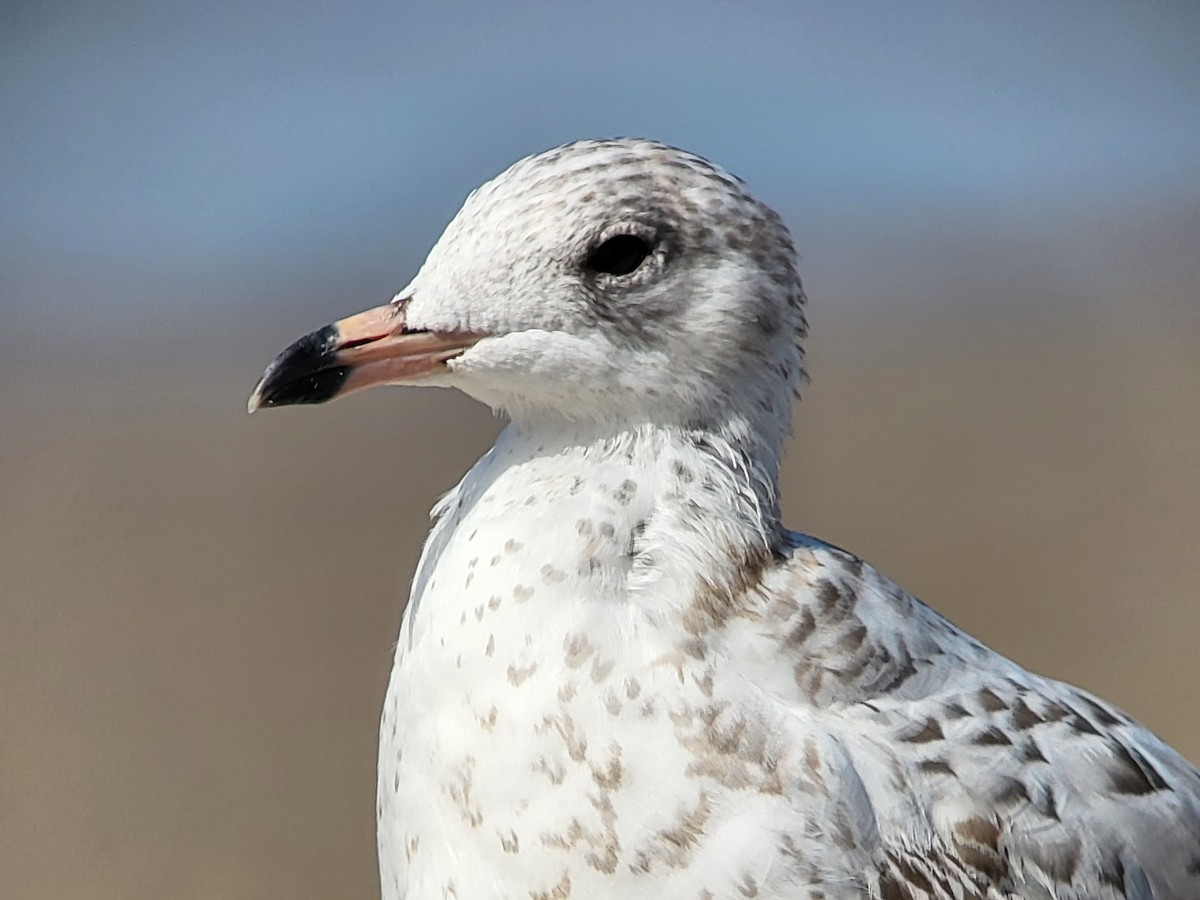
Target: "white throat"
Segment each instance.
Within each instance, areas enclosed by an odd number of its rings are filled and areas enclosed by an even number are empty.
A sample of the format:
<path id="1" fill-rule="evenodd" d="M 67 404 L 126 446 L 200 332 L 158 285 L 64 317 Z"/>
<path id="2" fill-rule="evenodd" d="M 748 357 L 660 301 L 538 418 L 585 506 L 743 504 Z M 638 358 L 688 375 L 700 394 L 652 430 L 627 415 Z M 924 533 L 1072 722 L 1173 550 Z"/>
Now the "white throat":
<path id="1" fill-rule="evenodd" d="M 649 424 L 614 433 L 589 422 L 565 424 L 561 420 L 536 424 L 512 423 L 493 447 L 433 510 L 437 521 L 414 581 L 411 605 L 405 616 L 404 637 L 411 645 L 428 629 L 439 632 L 498 596 L 542 609 L 542 594 L 602 598 L 606 604 L 626 603 L 657 620 L 670 612 L 671 598 L 686 597 L 701 579 L 719 587 L 749 559 L 769 553 L 779 529 L 774 454 L 766 454 L 769 471 L 741 448 L 754 445 L 741 436 L 731 441 L 720 432 Z M 666 580 L 672 589 L 660 597 L 654 588 Z"/>

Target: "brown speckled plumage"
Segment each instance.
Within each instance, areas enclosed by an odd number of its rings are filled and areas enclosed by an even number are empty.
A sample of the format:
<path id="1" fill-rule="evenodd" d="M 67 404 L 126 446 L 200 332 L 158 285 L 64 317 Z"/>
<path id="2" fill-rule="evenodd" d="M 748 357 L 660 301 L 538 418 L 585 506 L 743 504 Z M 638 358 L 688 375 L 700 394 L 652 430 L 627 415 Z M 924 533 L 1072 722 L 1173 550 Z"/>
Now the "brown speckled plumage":
<path id="1" fill-rule="evenodd" d="M 1123 712 L 1075 688 L 1030 673 L 971 638 L 854 555 L 782 527 L 777 472 L 803 370 L 804 297 L 787 228 L 740 181 L 694 155 L 645 140 L 577 142 L 522 161 L 472 194 L 394 307 L 408 334 L 442 337 L 458 350 L 416 376 L 391 379 L 458 387 L 512 417 L 496 445 L 440 503 L 404 618 L 381 725 L 378 816 L 382 890 L 387 900 L 582 900 L 586 898 L 862 900 L 1187 900 L 1200 899 L 1200 773 Z M 589 260 L 616 235 L 633 264 L 600 271 Z M 281 364 L 272 368 L 251 405 L 274 403 L 265 391 L 281 380 Z"/>

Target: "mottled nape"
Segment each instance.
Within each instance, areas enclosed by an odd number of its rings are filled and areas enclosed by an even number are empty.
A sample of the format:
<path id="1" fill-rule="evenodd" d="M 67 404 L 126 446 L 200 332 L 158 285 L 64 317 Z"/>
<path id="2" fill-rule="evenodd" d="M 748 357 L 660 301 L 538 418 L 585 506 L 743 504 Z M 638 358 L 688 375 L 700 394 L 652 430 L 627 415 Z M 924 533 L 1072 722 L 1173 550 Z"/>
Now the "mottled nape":
<path id="1" fill-rule="evenodd" d="M 1143 727 L 1101 700 L 1018 667 L 969 637 L 852 554 L 782 528 L 777 472 L 797 387 L 803 380 L 804 298 L 787 229 L 739 180 L 691 154 L 644 140 L 579 142 L 523 160 L 470 196 L 413 281 L 391 304 L 316 331 L 282 353 L 258 385 L 250 406 L 322 401 L 375 383 L 436 384 L 460 388 L 511 417 L 497 443 L 439 504 L 406 609 L 381 723 L 378 798 L 380 872 L 385 898 L 547 900 L 620 897 L 824 900 L 1181 900 L 1200 897 L 1200 773 Z"/>

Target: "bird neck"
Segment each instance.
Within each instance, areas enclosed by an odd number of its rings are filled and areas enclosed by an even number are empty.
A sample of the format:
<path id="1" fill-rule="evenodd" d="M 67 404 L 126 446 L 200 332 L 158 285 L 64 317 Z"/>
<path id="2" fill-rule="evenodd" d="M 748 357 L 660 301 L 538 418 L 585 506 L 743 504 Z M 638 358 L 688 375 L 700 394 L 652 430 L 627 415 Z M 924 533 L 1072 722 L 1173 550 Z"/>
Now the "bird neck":
<path id="1" fill-rule="evenodd" d="M 712 514 L 731 513 L 754 532 L 769 531 L 778 526 L 778 477 L 781 436 L 760 433 L 751 422 L 735 414 L 711 424 L 646 422 L 614 426 L 602 421 L 514 421 L 503 431 L 493 452 L 503 461 L 507 476 L 518 477 L 555 465 L 583 478 L 591 472 L 622 472 L 643 477 L 651 513 L 681 505 L 695 507 Z"/>
<path id="2" fill-rule="evenodd" d="M 464 480 L 458 502 L 465 512 L 484 504 L 502 504 L 510 521 L 529 517 L 524 527 L 569 530 L 574 538 L 580 529 L 610 527 L 613 546 L 620 548 L 620 560 L 606 559 L 608 587 L 616 565 L 626 590 L 634 594 L 665 582 L 680 588 L 694 588 L 698 582 L 717 588 L 734 587 L 746 570 L 769 558 L 782 535 L 777 488 L 778 449 L 754 433 L 745 420 L 731 417 L 715 427 L 650 423 L 610 430 L 593 423 L 514 422 L 502 434 L 493 449 Z M 584 541 L 579 551 L 585 555 L 592 542 Z"/>
<path id="3" fill-rule="evenodd" d="M 560 646 L 570 634 L 599 626 L 596 617 L 611 624 L 613 640 L 626 640 L 637 622 L 653 623 L 654 633 L 677 649 L 726 620 L 735 604 L 754 588 L 783 543 L 776 488 L 777 458 L 731 430 L 649 424 L 609 431 L 594 426 L 519 422 L 506 427 L 494 446 L 434 510 L 437 521 L 423 554 L 404 619 L 397 657 L 420 647 L 454 668 L 489 641 L 482 630 L 498 626 L 532 635 L 538 648 Z"/>

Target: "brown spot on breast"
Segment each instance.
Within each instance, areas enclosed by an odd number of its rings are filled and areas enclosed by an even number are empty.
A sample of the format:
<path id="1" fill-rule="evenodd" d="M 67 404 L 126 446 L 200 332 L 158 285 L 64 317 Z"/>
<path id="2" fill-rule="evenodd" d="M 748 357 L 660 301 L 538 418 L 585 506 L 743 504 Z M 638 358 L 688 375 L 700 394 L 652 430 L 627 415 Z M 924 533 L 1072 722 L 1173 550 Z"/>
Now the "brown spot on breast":
<path id="1" fill-rule="evenodd" d="M 614 691 L 610 690 L 605 693 L 604 704 L 607 711 L 611 716 L 619 716 L 623 708 L 621 701 Z"/>
<path id="2" fill-rule="evenodd" d="M 623 506 L 628 506 L 637 490 L 637 484 L 631 480 L 625 479 L 612 494 L 614 500 L 619 504 Z"/>
<path id="3" fill-rule="evenodd" d="M 701 794 L 697 805 L 692 809 L 682 812 L 677 822 L 674 826 L 660 830 L 651 839 L 645 852 L 650 860 L 664 863 L 669 868 L 677 869 L 687 866 L 691 859 L 691 853 L 700 840 L 712 811 L 712 804 L 707 792 Z"/>
<path id="4" fill-rule="evenodd" d="M 458 810 L 462 819 L 472 827 L 479 827 L 483 822 L 483 817 L 479 807 L 472 802 L 473 776 L 475 761 L 473 757 L 468 756 L 462 760 L 454 774 L 452 781 L 444 786 L 444 790 L 451 798 Z"/>
<path id="5" fill-rule="evenodd" d="M 556 885 L 548 891 L 530 891 L 530 900 L 568 900 L 571 896 L 571 880 L 568 872 L 564 871 L 563 875 Z"/>
<path id="6" fill-rule="evenodd" d="M 588 854 L 586 858 L 589 865 L 601 873 L 610 875 L 615 872 L 619 861 L 619 858 L 616 847 L 610 846 L 604 848 L 602 853 L 592 852 Z"/>
<path id="7" fill-rule="evenodd" d="M 595 764 L 591 765 L 592 778 L 599 788 L 606 790 L 615 790 L 620 787 L 623 779 L 623 768 L 621 758 L 621 750 L 619 745 L 611 744 L 609 749 L 611 754 L 610 759 L 606 767 L 602 769 Z"/>
<path id="8" fill-rule="evenodd" d="M 543 757 L 530 768 L 535 772 L 546 775 L 552 785 L 561 785 L 565 778 L 566 772 L 562 764 L 556 761 L 553 766 Z"/>
<path id="9" fill-rule="evenodd" d="M 585 735 L 578 734 L 573 718 L 569 712 L 565 711 L 555 716 L 547 716 L 543 718 L 543 727 L 553 727 L 561 737 L 571 759 L 576 762 L 582 762 L 586 759 L 588 742 Z"/>
<path id="10" fill-rule="evenodd" d="M 514 686 L 519 686 L 523 683 L 536 672 L 538 666 L 537 662 L 532 662 L 528 666 L 522 667 L 518 667 L 513 664 L 509 664 L 507 671 L 507 677 L 509 682 Z"/>
<path id="11" fill-rule="evenodd" d="M 575 669 L 580 667 L 590 657 L 594 650 L 586 635 L 577 632 L 567 636 L 564 640 L 564 661 L 569 668 Z"/>
<path id="12" fill-rule="evenodd" d="M 605 681 L 616 663 L 614 659 L 601 659 L 598 655 L 593 661 L 590 674 L 593 682 L 597 683 L 601 683 Z"/>

